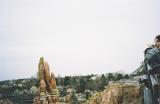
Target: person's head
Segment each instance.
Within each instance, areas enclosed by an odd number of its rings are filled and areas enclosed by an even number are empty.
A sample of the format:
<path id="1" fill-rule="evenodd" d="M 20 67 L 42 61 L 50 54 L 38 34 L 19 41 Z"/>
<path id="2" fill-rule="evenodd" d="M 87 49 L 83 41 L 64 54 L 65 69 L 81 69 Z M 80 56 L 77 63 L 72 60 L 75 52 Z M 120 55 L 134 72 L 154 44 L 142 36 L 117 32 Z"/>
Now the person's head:
<path id="1" fill-rule="evenodd" d="M 160 35 L 157 35 L 155 38 L 155 46 L 160 49 Z"/>

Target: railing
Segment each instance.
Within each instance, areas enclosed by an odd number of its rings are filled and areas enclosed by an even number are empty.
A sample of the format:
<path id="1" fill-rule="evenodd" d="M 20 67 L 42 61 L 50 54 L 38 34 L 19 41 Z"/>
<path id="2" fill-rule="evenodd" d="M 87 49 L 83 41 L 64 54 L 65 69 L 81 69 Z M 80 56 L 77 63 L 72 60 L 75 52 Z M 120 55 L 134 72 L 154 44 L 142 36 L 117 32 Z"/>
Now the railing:
<path id="1" fill-rule="evenodd" d="M 8 99 L 15 104 L 32 104 L 33 102 L 33 100 L 34 96 L 27 97 L 23 98 L 19 98 L 19 96 L 3 95 L 1 97 L 0 95 L 0 99 L 3 100 Z"/>

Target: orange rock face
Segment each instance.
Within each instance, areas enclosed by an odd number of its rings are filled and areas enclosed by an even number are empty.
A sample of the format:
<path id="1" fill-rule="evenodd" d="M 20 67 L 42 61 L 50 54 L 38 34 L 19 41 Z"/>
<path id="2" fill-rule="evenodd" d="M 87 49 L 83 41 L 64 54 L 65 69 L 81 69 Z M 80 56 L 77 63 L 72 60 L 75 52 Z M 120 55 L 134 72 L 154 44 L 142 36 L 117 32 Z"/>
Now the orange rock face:
<path id="1" fill-rule="evenodd" d="M 46 61 L 44 64 L 44 74 L 45 80 L 49 82 L 50 76 L 50 72 L 49 65 Z"/>
<path id="2" fill-rule="evenodd" d="M 44 80 L 40 80 L 39 86 L 40 88 L 40 92 L 46 92 L 46 85 Z"/>
<path id="3" fill-rule="evenodd" d="M 125 104 L 129 103 L 136 104 L 141 104 L 141 99 L 139 99 L 140 97 L 140 86 L 126 84 L 116 83 L 118 84 L 114 84 L 111 86 L 110 87 L 108 91 L 107 90 L 105 94 L 104 92 L 104 96 L 102 98 L 102 104 L 106 104 L 104 103 L 107 102 L 110 104 L 122 104 L 126 103 Z"/>
<path id="4" fill-rule="evenodd" d="M 114 83 L 112 84 L 107 86 L 107 88 L 102 92 L 98 93 L 93 96 L 86 102 L 83 104 L 142 104 L 141 90 L 141 86 L 139 85 L 130 84 L 124 83 Z"/>
<path id="5" fill-rule="evenodd" d="M 56 81 L 53 73 L 51 73 L 50 83 L 53 89 L 57 88 L 56 87 Z"/>

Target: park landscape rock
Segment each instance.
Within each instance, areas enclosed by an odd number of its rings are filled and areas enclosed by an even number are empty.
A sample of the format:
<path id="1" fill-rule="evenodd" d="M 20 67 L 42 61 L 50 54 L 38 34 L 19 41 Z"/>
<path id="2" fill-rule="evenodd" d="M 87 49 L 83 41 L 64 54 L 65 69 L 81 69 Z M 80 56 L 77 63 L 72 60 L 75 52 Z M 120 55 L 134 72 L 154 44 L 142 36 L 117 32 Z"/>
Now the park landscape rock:
<path id="1" fill-rule="evenodd" d="M 88 98 L 90 99 L 83 104 L 142 104 L 142 95 L 140 95 L 144 92 L 142 92 L 142 88 L 141 86 L 137 84 L 121 83 L 113 83 L 109 85 L 108 85 L 104 91 L 100 92 L 99 92 L 95 94 L 90 98 Z"/>
<path id="2" fill-rule="evenodd" d="M 59 100 L 59 95 L 60 97 L 58 89 L 56 87 L 56 81 L 54 75 L 54 73 L 50 73 L 49 65 L 46 61 L 45 63 L 43 57 L 41 57 L 39 62 L 38 69 L 38 82 L 39 82 L 38 86 L 38 90 L 36 95 L 33 101 L 33 104 L 57 104 L 57 103 Z"/>

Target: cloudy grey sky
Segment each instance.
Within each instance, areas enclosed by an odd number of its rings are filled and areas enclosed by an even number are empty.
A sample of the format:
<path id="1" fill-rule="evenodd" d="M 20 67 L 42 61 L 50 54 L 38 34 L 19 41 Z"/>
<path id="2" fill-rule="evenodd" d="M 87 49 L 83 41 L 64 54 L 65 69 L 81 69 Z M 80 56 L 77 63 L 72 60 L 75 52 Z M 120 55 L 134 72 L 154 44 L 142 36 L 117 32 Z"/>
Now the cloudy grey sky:
<path id="1" fill-rule="evenodd" d="M 158 0 L 48 0 L 1 0 L 0 3 L 0 80 L 23 78 L 26 78 L 36 74 L 39 59 L 42 55 L 48 61 L 51 70 L 57 75 L 59 74 L 63 76 L 65 75 L 86 74 L 98 74 L 110 72 L 123 71 L 126 73 L 130 73 L 137 68 L 143 59 L 143 52 L 147 45 L 151 43 L 152 45 L 155 36 L 160 33 L 160 1 Z"/>

